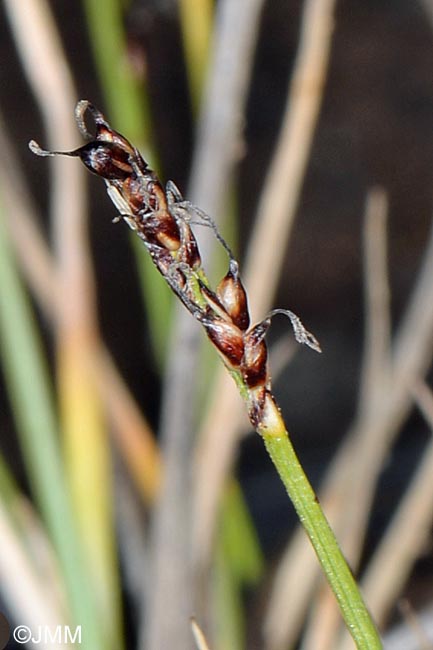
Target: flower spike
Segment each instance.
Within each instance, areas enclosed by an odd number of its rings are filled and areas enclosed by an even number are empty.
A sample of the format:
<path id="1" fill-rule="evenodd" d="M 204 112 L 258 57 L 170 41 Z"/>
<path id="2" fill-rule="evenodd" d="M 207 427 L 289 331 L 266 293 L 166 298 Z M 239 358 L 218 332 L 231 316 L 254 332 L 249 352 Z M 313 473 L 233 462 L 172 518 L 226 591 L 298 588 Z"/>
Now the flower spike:
<path id="1" fill-rule="evenodd" d="M 75 116 L 79 131 L 89 141 L 77 150 L 63 152 L 44 150 L 33 139 L 29 144 L 31 151 L 40 156 L 66 155 L 80 158 L 87 168 L 105 180 L 108 194 L 120 214 L 116 220 L 123 219 L 142 239 L 155 265 L 169 286 L 196 320 L 203 326 L 208 337 L 222 358 L 229 371 L 242 381 L 248 394 L 249 413 L 252 424 L 259 430 L 266 429 L 266 421 L 271 411 L 270 404 L 275 404 L 270 388 L 265 337 L 273 316 L 280 313 L 290 317 L 296 340 L 320 352 L 320 345 L 295 314 L 289 310 L 275 309 L 261 322 L 251 328 L 247 296 L 239 275 L 239 264 L 210 216 L 183 198 L 175 184 L 170 180 L 165 188 L 137 150 L 124 136 L 112 129 L 101 112 L 87 100 L 82 100 L 76 105 Z M 209 226 L 229 256 L 229 270 L 214 292 L 210 286 L 203 270 L 197 241 L 191 226 L 195 224 Z M 85 113 L 90 113 L 95 125 L 95 136 L 91 134 L 85 122 Z"/>

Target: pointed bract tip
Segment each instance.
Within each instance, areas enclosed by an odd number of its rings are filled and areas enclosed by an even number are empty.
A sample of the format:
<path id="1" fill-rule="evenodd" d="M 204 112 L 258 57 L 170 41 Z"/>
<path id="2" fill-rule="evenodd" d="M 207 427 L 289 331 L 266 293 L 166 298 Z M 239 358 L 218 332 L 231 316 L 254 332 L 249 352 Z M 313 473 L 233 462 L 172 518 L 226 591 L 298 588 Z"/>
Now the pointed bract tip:
<path id="1" fill-rule="evenodd" d="M 31 140 L 28 144 L 30 150 L 36 155 L 43 157 L 60 155 L 61 156 L 68 156 L 75 157 L 80 155 L 79 150 L 71 151 L 57 151 L 43 150 L 40 146 L 35 140 Z"/>
<path id="2" fill-rule="evenodd" d="M 31 140 L 28 144 L 29 148 L 35 155 L 42 156 L 51 156 L 55 155 L 54 152 L 43 150 L 40 146 L 35 140 Z"/>

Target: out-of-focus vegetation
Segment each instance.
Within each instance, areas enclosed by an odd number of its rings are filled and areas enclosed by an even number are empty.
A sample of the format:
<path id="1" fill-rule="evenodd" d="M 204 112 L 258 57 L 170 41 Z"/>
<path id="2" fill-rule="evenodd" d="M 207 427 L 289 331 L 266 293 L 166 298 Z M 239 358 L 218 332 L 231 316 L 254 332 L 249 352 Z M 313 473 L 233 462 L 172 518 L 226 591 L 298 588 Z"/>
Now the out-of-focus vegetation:
<path id="1" fill-rule="evenodd" d="M 318 336 L 325 354 L 315 359 L 292 348 L 283 322 L 271 350 L 271 369 L 287 423 L 354 572 L 359 575 L 371 611 L 382 629 L 403 616 L 397 606 L 404 595 L 417 611 L 432 600 L 430 577 L 432 504 L 430 430 L 433 414 L 429 377 L 433 345 L 433 245 L 429 239 L 433 150 L 433 83 L 428 62 L 433 50 L 429 2 L 335 4 L 328 0 L 283 3 L 189 0 L 159 2 L 6 0 L 1 8 L 2 72 L 0 142 L 0 353 L 4 387 L 0 466 L 0 607 L 13 625 L 26 624 L 37 634 L 38 626 L 81 625 L 83 649 L 192 647 L 189 618 L 193 613 L 206 632 L 211 649 L 227 648 L 312 649 L 347 647 L 334 601 L 319 579 L 317 563 L 261 447 L 251 435 L 237 393 L 203 345 L 198 327 L 180 313 L 144 251 L 121 225 L 110 225 L 114 212 L 99 183 L 85 177 L 76 160 L 33 160 L 26 144 L 31 137 L 56 150 L 80 145 L 73 119 L 73 106 L 82 96 L 93 101 L 119 130 L 136 144 L 163 179 L 173 178 L 184 194 L 216 219 L 230 243 L 236 242 L 255 320 L 263 317 L 271 306 L 294 308 Z M 204 230 L 201 244 L 211 273 L 220 278 L 225 270 Z M 331 42 L 324 26 L 335 20 Z"/>

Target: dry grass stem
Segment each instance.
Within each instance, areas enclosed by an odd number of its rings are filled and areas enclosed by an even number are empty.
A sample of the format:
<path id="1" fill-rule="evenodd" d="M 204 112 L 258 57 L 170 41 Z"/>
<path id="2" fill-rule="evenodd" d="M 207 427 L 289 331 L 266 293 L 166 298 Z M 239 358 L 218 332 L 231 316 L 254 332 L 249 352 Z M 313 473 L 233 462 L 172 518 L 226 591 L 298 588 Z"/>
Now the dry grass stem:
<path id="1" fill-rule="evenodd" d="M 112 483 L 110 451 L 104 413 L 93 371 L 99 338 L 94 280 L 86 226 L 86 198 L 83 172 L 67 160 L 55 159 L 51 167 L 51 219 L 58 285 L 56 328 L 56 372 L 59 408 L 59 418 L 66 477 L 83 555 L 97 608 L 107 636 L 120 644 L 121 612 L 115 606 L 119 592 L 119 575 L 117 571 L 111 491 Z M 19 55 L 29 83 L 40 109 L 50 143 L 66 142 L 70 145 L 77 141 L 70 109 L 76 99 L 76 93 L 55 21 L 45 0 L 25 0 L 21 3 L 6 3 Z"/>
<path id="2" fill-rule="evenodd" d="M 398 608 L 403 618 L 406 622 L 408 628 L 412 630 L 414 637 L 418 642 L 418 650 L 433 650 L 433 642 L 428 637 L 425 630 L 422 625 L 419 617 L 411 606 L 409 600 L 403 599 L 398 604 Z"/>
<path id="3" fill-rule="evenodd" d="M 240 409 L 241 399 L 231 377 L 225 372 L 218 370 L 213 391 L 213 397 L 206 412 L 197 445 L 195 458 L 196 462 L 194 481 L 195 506 L 194 511 L 194 538 L 195 560 L 198 566 L 203 569 L 210 561 L 218 512 L 218 508 L 222 491 L 228 470 L 233 464 L 240 431 L 250 426 L 243 409 Z"/>
<path id="4" fill-rule="evenodd" d="M 280 275 L 289 237 L 294 221 L 316 126 L 322 102 L 331 47 L 334 18 L 335 0 L 308 0 L 304 3 L 299 46 L 294 67 L 281 129 L 276 150 L 274 154 L 258 206 L 256 223 L 248 249 L 245 273 L 245 282 L 251 296 L 251 309 L 253 321 L 269 310 Z"/>
<path id="5" fill-rule="evenodd" d="M 166 383 L 160 426 L 160 442 L 164 471 L 161 488 L 150 537 L 151 574 L 142 619 L 139 648 L 177 647 L 181 649 L 191 647 L 190 631 L 185 623 L 194 609 L 193 578 L 191 556 L 191 485 L 190 466 L 192 454 L 194 422 L 193 418 L 195 393 L 193 377 L 195 372 L 197 339 L 195 329 L 182 315 L 178 322 L 178 335 L 182 345 L 178 349 L 173 346 L 174 336 L 169 344 L 176 361 L 169 364 L 168 375 L 169 379 Z"/>
<path id="6" fill-rule="evenodd" d="M 432 352 L 433 311 L 431 307 L 433 298 L 433 288 L 430 281 L 433 270 L 433 240 L 431 236 L 424 258 L 423 266 L 393 348 L 392 365 L 389 387 L 374 418 L 365 418 L 365 408 L 359 416 L 329 469 L 320 500 L 337 535 L 342 541 L 342 548 L 355 566 L 360 549 L 356 537 L 362 537 L 378 475 L 390 447 L 413 402 L 408 389 L 412 377 L 424 375 L 430 363 Z M 303 592 L 297 587 L 296 611 L 291 611 L 289 619 L 296 622 L 280 640 L 289 643 L 288 639 L 297 636 L 297 621 L 302 620 L 304 609 L 307 605 L 318 573 L 306 563 L 304 567 Z M 284 593 L 275 592 L 271 601 L 271 608 L 283 606 Z M 292 563 L 296 566 L 299 561 L 307 562 L 307 556 L 292 556 Z M 295 585 L 291 574 L 285 574 L 287 584 Z M 283 646 L 270 643 L 269 647 L 278 648 Z M 272 630 L 268 622 L 265 627 L 268 631 Z M 302 535 L 302 531 L 298 531 L 295 539 Z M 297 548 L 303 546 L 297 541 Z M 381 294 L 386 298 L 386 292 Z"/>
<path id="7" fill-rule="evenodd" d="M 115 503 L 119 557 L 122 567 L 123 582 L 131 605 L 130 615 L 139 621 L 144 609 L 143 605 L 146 594 L 149 572 L 149 563 L 147 532 L 147 522 L 143 516 L 142 504 L 135 488 L 131 482 L 123 464 L 116 462 L 116 482 Z"/>
<path id="8" fill-rule="evenodd" d="M 244 276 L 251 300 L 252 314 L 261 317 L 269 309 L 280 273 L 281 266 L 292 224 L 295 216 L 304 175 L 322 99 L 331 43 L 335 2 L 331 0 L 309 0 L 304 5 L 300 43 L 288 96 L 279 140 L 259 204 L 257 221 L 249 248 Z M 206 490 L 196 491 L 197 497 L 195 520 L 199 526 L 196 537 L 196 548 L 200 549 L 202 562 L 208 562 L 215 526 L 219 500 L 228 471 L 232 464 L 239 437 L 239 421 L 232 418 L 237 402 L 234 390 L 228 390 L 226 374 L 222 371 L 217 374 L 214 393 L 216 403 L 211 405 L 201 432 L 197 459 L 196 484 L 202 489 L 205 484 Z M 218 421 L 212 420 L 218 414 Z"/>
<path id="9" fill-rule="evenodd" d="M 198 359 L 200 336 L 198 328 L 191 327 L 190 316 L 176 305 L 176 328 L 169 345 L 167 379 L 163 394 L 161 436 L 164 460 L 167 465 L 166 477 L 171 483 L 163 486 L 153 534 L 154 565 L 159 579 L 155 581 L 146 633 L 148 647 L 189 647 L 190 639 L 183 624 L 183 612 L 173 602 L 173 610 L 167 610 L 167 602 L 182 591 L 186 604 L 193 599 L 193 594 L 184 592 L 193 589 L 192 569 L 187 558 L 191 558 L 191 531 L 194 527 L 194 516 L 189 509 L 191 488 L 192 433 L 196 425 L 192 418 L 194 411 L 195 380 L 198 376 Z M 261 0 L 246 4 L 237 0 L 223 0 L 217 8 L 211 58 L 198 131 L 198 140 L 193 161 L 189 199 L 207 211 L 217 220 L 226 195 L 228 180 L 237 160 L 247 88 L 251 70 Z M 202 237 L 200 244 L 202 259 L 210 259 L 211 238 Z M 177 520 L 179 528 L 171 542 L 167 537 L 167 526 Z M 171 611 L 177 622 L 166 625 L 167 611 Z M 183 567 L 184 571 L 168 571 L 169 566 Z M 192 491 L 195 496 L 204 488 L 200 485 Z"/>
<path id="10" fill-rule="evenodd" d="M 41 223 L 30 197 L 26 182 L 20 171 L 15 152 L 0 118 L 0 145 L 5 156 L 0 159 L 0 189 L 6 208 L 7 226 L 17 255 L 28 284 L 45 317 L 54 324 L 58 314 L 57 299 L 60 293 L 57 271 L 53 258 L 36 224 Z M 97 385 L 103 400 L 112 432 L 140 493 L 146 503 L 152 502 L 157 492 L 160 480 L 160 465 L 159 454 L 152 431 L 120 374 L 109 352 L 100 339 L 95 347 L 94 370 Z"/>
<path id="11" fill-rule="evenodd" d="M 302 530 L 298 529 L 289 544 L 275 571 L 275 575 L 268 601 L 268 605 L 263 625 L 264 649 L 269 650 L 282 650 L 294 644 L 303 624 L 308 604 L 311 598 L 311 592 L 319 577 L 314 553 Z M 331 520 L 329 510 L 326 517 Z M 295 592 L 297 598 L 292 598 Z"/>
<path id="12" fill-rule="evenodd" d="M 100 344 L 95 361 L 95 379 L 109 419 L 113 425 L 112 434 L 128 468 L 129 473 L 146 505 L 153 505 L 159 493 L 162 476 L 161 460 L 154 434 L 131 392 L 120 375 L 111 356 L 105 347 Z"/>
<path id="13" fill-rule="evenodd" d="M 413 404 L 411 389 L 414 380 L 423 378 L 431 363 L 433 348 L 433 339 L 431 333 L 433 329 L 433 286 L 431 282 L 433 271 L 433 233 L 431 232 L 421 269 L 404 317 L 397 333 L 393 347 L 391 373 L 389 389 L 384 397 L 381 409 L 374 421 L 358 424 L 358 435 L 363 438 L 362 428 L 369 426 L 371 436 L 374 441 L 374 451 L 371 455 L 371 472 L 376 471 L 378 475 L 390 448 Z M 346 497 L 350 504 L 355 503 L 359 497 L 359 485 L 364 490 L 363 480 L 361 476 L 357 491 L 347 493 Z M 350 484 L 351 489 L 357 484 L 354 482 Z M 370 505 L 365 503 L 366 508 Z"/>
<path id="14" fill-rule="evenodd" d="M 367 601 L 374 612 L 379 625 L 384 625 L 391 609 L 409 576 L 415 562 L 428 544 L 433 517 L 433 441 L 429 441 L 415 474 L 369 566 L 362 581 L 363 590 Z M 414 398 L 433 432 L 433 393 L 423 382 L 416 382 L 413 389 Z"/>
<path id="15" fill-rule="evenodd" d="M 388 212 L 388 196 L 381 187 L 371 189 L 367 196 L 366 210 L 363 233 L 364 241 L 363 245 L 364 257 L 364 285 L 366 312 L 365 335 L 365 352 L 361 372 L 361 391 L 358 408 L 360 413 L 367 417 L 374 417 L 382 402 L 382 398 L 388 388 L 390 369 L 391 337 L 390 310 L 390 292 L 388 274 L 387 234 Z"/>
<path id="16" fill-rule="evenodd" d="M 12 0 L 6 0 L 5 5 L 23 67 L 41 111 L 47 134 L 49 144 L 64 142 L 71 144 L 78 142 L 74 123 L 71 116 L 70 108 L 76 101 L 76 94 L 54 21 L 44 0 L 27 0 L 17 3 Z M 87 252 L 83 244 L 84 198 L 84 183 L 82 171 L 61 158 L 53 160 L 52 165 L 53 176 L 51 213 L 61 282 L 59 303 L 62 321 L 73 315 L 70 311 L 80 310 L 80 318 L 88 319 L 87 303 L 78 307 L 79 302 L 84 301 L 89 294 L 86 280 L 77 287 L 77 278 L 81 278 L 89 264 Z M 86 290 L 71 300 L 77 288 Z"/>
<path id="17" fill-rule="evenodd" d="M 194 637 L 195 642 L 198 650 L 210 650 L 209 646 L 203 632 L 193 617 L 191 620 L 191 627 Z"/>
<path id="18" fill-rule="evenodd" d="M 16 156 L 15 149 L 8 136 L 2 116 L 0 114 L 0 147 L 3 153 L 0 159 L 0 188 L 2 199 L 5 205 L 5 215 L 8 231 L 19 259 L 20 266 L 44 314 L 51 319 L 55 317 L 56 288 L 54 284 L 54 264 L 37 224 L 41 223 L 35 212 L 34 205 L 25 179 Z"/>
<path id="19" fill-rule="evenodd" d="M 356 571 L 363 545 L 370 509 L 370 505 L 377 478 L 377 468 L 372 459 L 376 454 L 376 441 L 368 425 L 379 417 L 382 406 L 387 395 L 391 370 L 390 365 L 390 296 L 388 275 L 387 238 L 388 203 L 385 191 L 381 188 L 373 188 L 367 196 L 363 233 L 365 309 L 366 316 L 365 341 L 361 372 L 361 385 L 358 408 L 358 419 L 366 424 L 361 428 L 363 438 L 357 440 L 355 452 L 351 460 L 356 466 L 340 475 L 340 506 L 347 514 L 340 514 L 341 522 L 339 540 L 352 567 Z M 323 586 L 318 595 L 316 604 L 304 645 L 306 650 L 330 650 L 336 647 L 338 632 L 341 624 L 338 610 L 327 587 Z M 347 494 L 348 483 L 357 480 L 359 495 L 348 508 L 343 495 Z"/>
<path id="20" fill-rule="evenodd" d="M 242 152 L 243 146 L 244 109 L 252 68 L 254 52 L 263 0 L 251 0 L 247 7 L 242 0 L 226 0 L 217 5 L 208 77 L 206 82 L 197 129 L 197 142 L 194 153 L 188 194 L 191 201 L 205 210 L 218 222 L 227 201 L 227 188 L 230 184 L 233 169 Z M 213 239 L 209 238 L 206 246 L 200 245 L 203 259 L 209 259 L 209 244 L 213 245 Z"/>
<path id="21" fill-rule="evenodd" d="M 44 575 L 41 570 L 41 566 L 37 567 L 30 562 L 29 557 L 28 547 L 12 521 L 2 503 L 0 501 L 0 537 L 2 541 L 2 551 L 0 555 L 0 580 L 2 599 L 8 604 L 8 608 L 13 611 L 17 621 L 24 620 L 31 629 L 37 630 L 41 622 L 54 628 L 62 622 L 67 623 L 65 603 L 65 596 L 60 589 L 61 582 L 59 576 L 55 574 L 56 568 L 51 563 L 45 567 L 49 573 Z M 34 534 L 29 532 L 36 525 L 36 520 L 31 521 L 28 509 L 24 529 L 26 537 Z M 46 547 L 41 554 L 48 558 L 46 551 L 49 545 L 47 540 L 43 540 Z M 40 543 L 42 533 L 37 525 L 37 535 Z M 23 504 L 17 504 L 17 511 L 20 512 Z"/>
<path id="22" fill-rule="evenodd" d="M 421 650 L 422 646 L 421 637 L 419 633 L 420 627 L 422 630 L 422 637 L 425 639 L 433 639 L 433 608 L 430 606 L 419 612 L 416 615 L 417 622 L 415 630 L 413 625 L 407 620 L 393 627 L 384 637 L 384 650 Z M 426 646 L 426 649 L 433 650 L 433 644 L 430 640 L 430 644 Z"/>

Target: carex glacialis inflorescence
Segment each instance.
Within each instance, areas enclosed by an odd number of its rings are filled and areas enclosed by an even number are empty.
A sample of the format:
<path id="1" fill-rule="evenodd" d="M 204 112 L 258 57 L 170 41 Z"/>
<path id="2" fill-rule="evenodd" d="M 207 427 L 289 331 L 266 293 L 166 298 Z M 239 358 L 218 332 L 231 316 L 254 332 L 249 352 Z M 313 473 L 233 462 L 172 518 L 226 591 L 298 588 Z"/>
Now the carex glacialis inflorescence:
<path id="1" fill-rule="evenodd" d="M 155 265 L 170 287 L 190 312 L 201 324 L 230 372 L 241 381 L 246 391 L 249 417 L 254 427 L 260 431 L 268 429 L 267 419 L 275 412 L 276 406 L 271 390 L 267 361 L 266 336 L 273 314 L 282 313 L 290 317 L 296 340 L 320 352 L 320 346 L 315 337 L 305 329 L 299 318 L 292 311 L 276 309 L 261 322 L 251 327 L 247 296 L 239 276 L 239 266 L 230 249 L 207 214 L 184 199 L 174 183 L 170 180 L 164 189 L 155 172 L 151 170 L 137 149 L 120 134 L 111 128 L 101 112 L 86 100 L 80 100 L 76 106 L 75 115 L 80 132 L 88 141 L 85 145 L 73 151 L 60 152 L 43 150 L 34 140 L 28 144 L 32 152 L 40 156 L 65 155 L 79 157 L 88 169 L 105 180 L 108 194 L 120 214 L 114 221 L 124 219 L 143 241 Z M 195 223 L 211 227 L 229 257 L 228 271 L 215 290 L 211 288 L 204 272 L 196 238 L 191 226 Z M 96 132 L 94 136 L 87 130 L 84 117 L 88 111 L 94 120 Z"/>

